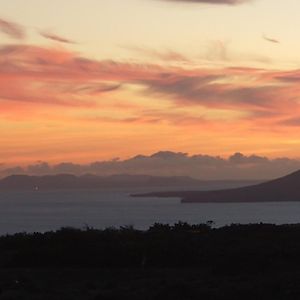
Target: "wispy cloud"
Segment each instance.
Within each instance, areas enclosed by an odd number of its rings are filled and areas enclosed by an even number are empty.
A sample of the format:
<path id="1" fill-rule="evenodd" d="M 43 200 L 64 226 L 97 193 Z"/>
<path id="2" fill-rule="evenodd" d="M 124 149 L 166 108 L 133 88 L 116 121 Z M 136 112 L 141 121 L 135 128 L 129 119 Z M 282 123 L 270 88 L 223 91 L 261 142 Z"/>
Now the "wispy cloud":
<path id="1" fill-rule="evenodd" d="M 216 109 L 226 109 L 241 110 L 260 115 L 264 112 L 281 111 L 298 111 L 299 106 L 294 96 L 299 94 L 297 82 L 299 72 L 271 71 L 261 69 L 245 68 L 193 68 L 171 67 L 159 65 L 127 63 L 122 62 L 90 60 L 81 56 L 75 52 L 59 48 L 48 48 L 26 45 L 10 45 L 1 47 L 0 67 L 0 97 L 7 100 L 20 101 L 26 101 L 68 105 L 91 104 L 85 96 L 106 93 L 114 93 L 122 86 L 135 85 L 140 87 L 138 93 L 143 92 L 145 96 L 151 96 L 159 99 L 171 101 L 177 106 L 199 106 Z"/>
<path id="2" fill-rule="evenodd" d="M 188 62 L 190 61 L 187 57 L 180 53 L 172 50 L 159 51 L 157 50 L 145 47 L 123 47 L 125 46 L 121 47 L 145 56 L 163 61 L 170 62 Z"/>
<path id="3" fill-rule="evenodd" d="M 276 44 L 280 44 L 280 41 L 277 39 L 269 37 L 265 35 L 263 35 L 263 38 L 264 40 L 269 42 L 272 43 Z"/>
<path id="4" fill-rule="evenodd" d="M 90 127 L 107 126 L 118 128 L 160 127 L 177 128 L 188 128 L 190 132 L 200 130 L 208 134 L 212 132 L 224 133 L 234 131 L 237 135 L 244 134 L 252 135 L 253 131 L 262 132 L 285 131 L 290 127 L 293 132 L 300 112 L 300 103 L 299 70 L 283 71 L 241 67 L 207 67 L 191 64 L 176 66 L 158 62 L 154 64 L 90 59 L 75 51 L 60 47 L 47 47 L 20 44 L 3 46 L 0 50 L 0 84 L 1 118 L 20 120 L 38 118 L 39 110 L 59 122 L 75 123 Z"/>
<path id="5" fill-rule="evenodd" d="M 75 42 L 71 40 L 60 36 L 52 33 L 50 32 L 42 31 L 41 30 L 40 35 L 47 39 L 49 39 L 57 42 L 69 44 L 75 44 Z"/>
<path id="6" fill-rule="evenodd" d="M 206 4 L 223 5 L 239 5 L 247 2 L 251 2 L 253 0 L 161 0 L 163 1 L 174 2 L 191 3 L 199 3 Z"/>
<path id="7" fill-rule="evenodd" d="M 24 39 L 26 36 L 25 29 L 20 25 L 10 21 L 6 20 L 0 18 L 0 31 L 12 38 L 17 39 Z"/>
<path id="8" fill-rule="evenodd" d="M 294 118 L 290 118 L 280 121 L 279 124 L 281 125 L 295 127 L 300 127 L 300 117 L 292 117 Z"/>

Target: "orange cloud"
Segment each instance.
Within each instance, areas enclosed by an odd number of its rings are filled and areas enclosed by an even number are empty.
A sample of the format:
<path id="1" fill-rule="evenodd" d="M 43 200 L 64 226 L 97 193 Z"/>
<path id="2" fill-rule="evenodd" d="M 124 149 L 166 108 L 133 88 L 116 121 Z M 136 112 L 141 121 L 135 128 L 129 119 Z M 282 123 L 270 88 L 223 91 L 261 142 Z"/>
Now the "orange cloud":
<path id="1" fill-rule="evenodd" d="M 129 85 L 133 84 L 144 88 L 144 92 L 155 97 L 168 99 L 178 105 L 192 105 L 220 109 L 234 109 L 260 113 L 275 110 L 288 102 L 294 108 L 299 106 L 293 96 L 298 93 L 297 82 L 299 71 L 289 72 L 268 71 L 259 69 L 241 68 L 213 69 L 187 69 L 154 65 L 145 65 L 91 60 L 81 57 L 76 53 L 60 48 L 45 48 L 34 46 L 17 46 L 5 46 L 0 49 L 1 56 L 0 61 L 0 83 L 1 87 L 0 96 L 4 99 L 18 101 L 39 102 L 68 105 L 80 105 L 80 96 L 104 93 L 112 93 L 118 90 L 123 85 Z M 65 94 L 71 96 L 67 101 Z M 87 100 L 88 107 L 91 104 Z"/>
<path id="2" fill-rule="evenodd" d="M 281 72 L 247 68 L 203 69 L 196 68 L 188 69 L 154 65 L 133 64 L 110 61 L 101 61 L 91 60 L 81 57 L 76 53 L 60 48 L 45 48 L 34 46 L 17 46 L 5 46 L 0 49 L 1 56 L 0 61 L 0 97 L 7 100 L 58 104 L 67 105 L 91 105 L 93 101 L 88 96 L 106 93 L 115 93 L 123 86 L 134 85 L 139 86 L 141 91 L 150 96 L 168 100 L 179 106 L 200 106 L 209 108 L 241 110 L 261 114 L 278 110 L 284 104 L 288 110 L 298 108 L 298 103 L 294 97 L 299 93 L 297 83 L 299 71 Z M 135 92 L 137 98 L 140 92 Z"/>
<path id="3" fill-rule="evenodd" d="M 292 143 L 293 154 L 297 151 L 299 104 L 300 88 L 298 82 L 300 78 L 300 70 L 290 70 L 286 71 L 236 67 L 227 68 L 205 67 L 190 64 L 184 67 L 155 64 L 143 64 L 89 59 L 80 54 L 62 47 L 44 47 L 33 45 L 3 45 L 0 50 L 0 126 L 7 128 L 0 138 L 1 145 L 0 156 L 5 160 L 29 161 L 38 157 L 44 160 L 57 161 L 62 160 L 64 156 L 71 157 L 76 161 L 97 158 L 101 149 L 101 157 L 112 155 L 132 155 L 137 146 L 143 151 L 153 151 L 164 148 L 195 151 L 200 147 L 211 154 L 222 148 L 226 153 L 238 150 L 249 151 L 263 145 L 267 153 L 287 153 Z"/>

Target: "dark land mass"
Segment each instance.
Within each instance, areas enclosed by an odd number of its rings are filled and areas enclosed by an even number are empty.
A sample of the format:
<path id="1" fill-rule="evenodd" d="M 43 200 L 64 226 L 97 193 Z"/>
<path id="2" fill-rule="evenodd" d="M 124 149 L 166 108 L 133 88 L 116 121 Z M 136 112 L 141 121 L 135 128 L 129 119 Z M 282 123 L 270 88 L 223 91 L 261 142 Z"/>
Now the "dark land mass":
<path id="1" fill-rule="evenodd" d="M 288 201 L 300 201 L 300 170 L 291 174 L 281 178 L 251 186 L 230 189 L 207 191 L 181 191 L 159 192 L 132 195 L 132 196 L 155 197 L 179 197 L 183 203 L 217 203 L 221 202 L 225 203 L 228 202 L 265 202 Z"/>
<path id="2" fill-rule="evenodd" d="M 165 177 L 145 175 L 130 175 L 126 174 L 120 175 L 105 176 L 88 175 L 78 176 L 67 174 L 60 174 L 56 175 L 39 176 L 17 175 L 9 176 L 0 180 L 0 190 L 30 190 L 69 189 L 92 189 L 115 188 L 125 188 L 142 187 L 146 188 L 157 187 L 165 187 L 174 188 L 178 187 L 185 188 L 200 187 L 198 189 L 212 187 L 211 188 L 240 186 L 253 184 L 256 181 L 202 181 L 186 176 L 181 176 Z"/>
<path id="3" fill-rule="evenodd" d="M 189 225 L 185 223 L 179 223 L 172 226 L 160 224 L 155 224 L 146 231 L 139 231 L 129 227 L 114 229 L 96 230 L 89 227 L 83 230 L 67 228 L 54 232 L 27 234 L 23 233 L 0 237 L 0 299 L 42 299 L 87 300 L 110 299 L 129 299 L 133 300 L 148 299 L 187 300 L 191 299 L 250 300 L 268 299 L 275 300 L 293 300 L 300 299 L 300 225 L 283 225 L 279 226 L 266 224 L 240 225 L 233 225 L 221 228 L 212 228 L 211 224 Z"/>

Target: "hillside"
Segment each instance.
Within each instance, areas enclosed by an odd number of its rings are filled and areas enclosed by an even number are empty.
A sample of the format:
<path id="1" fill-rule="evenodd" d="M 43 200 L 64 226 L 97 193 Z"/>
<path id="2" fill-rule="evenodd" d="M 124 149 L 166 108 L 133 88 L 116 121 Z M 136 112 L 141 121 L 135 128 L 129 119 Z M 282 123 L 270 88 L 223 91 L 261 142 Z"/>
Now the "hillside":
<path id="1" fill-rule="evenodd" d="M 255 299 L 286 300 L 299 299 L 300 291 L 299 279 L 300 249 L 300 225 L 285 225 L 277 226 L 269 224 L 233 225 L 216 229 L 207 224 L 191 225 L 179 222 L 173 225 L 155 224 L 145 231 L 139 231 L 127 226 L 119 229 L 110 228 L 105 230 L 64 228 L 54 232 L 28 234 L 22 233 L 0 237 L 0 299 L 22 299 L 51 300 L 55 299 L 74 300 L 101 300 L 124 299 L 138 300 L 142 299 L 153 300 L 189 300 L 208 299 L 221 300 L 236 299 L 251 300 Z"/>
<path id="2" fill-rule="evenodd" d="M 300 201 L 300 170 L 284 177 L 251 186 L 229 189 L 210 191 L 189 191 L 167 192 L 152 193 L 141 195 L 134 195 L 137 196 L 166 197 L 180 197 L 183 203 L 228 202 L 256 202 L 291 201 Z"/>

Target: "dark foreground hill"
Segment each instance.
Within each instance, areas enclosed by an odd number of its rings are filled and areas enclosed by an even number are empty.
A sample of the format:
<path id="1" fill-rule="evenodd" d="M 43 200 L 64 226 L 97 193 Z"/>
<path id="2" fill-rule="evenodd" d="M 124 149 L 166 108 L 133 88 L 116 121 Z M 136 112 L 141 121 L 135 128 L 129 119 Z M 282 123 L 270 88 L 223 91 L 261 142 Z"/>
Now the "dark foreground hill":
<path id="1" fill-rule="evenodd" d="M 251 186 L 224 190 L 210 191 L 197 191 L 163 192 L 151 193 L 137 196 L 166 197 L 178 197 L 182 198 L 182 202 L 187 203 L 192 202 L 190 203 L 221 202 L 262 202 L 285 201 L 300 201 L 300 171 L 296 172 L 281 178 L 255 185 Z"/>
<path id="2" fill-rule="evenodd" d="M 126 174 L 120 175 L 104 176 L 88 175 L 78 176 L 67 174 L 60 174 L 56 175 L 39 176 L 17 175 L 9 176 L 0 180 L 0 190 L 34 190 L 57 189 L 91 189 L 114 188 L 123 188 L 142 187 L 149 188 L 153 187 L 184 188 L 193 188 L 197 187 L 201 188 L 210 186 L 212 188 L 223 186 L 229 187 L 234 186 L 239 186 L 253 184 L 253 181 L 202 181 L 186 176 L 176 176 L 168 177 L 144 175 L 130 175 Z"/>
<path id="3" fill-rule="evenodd" d="M 139 231 L 129 227 L 118 229 L 95 230 L 91 228 L 81 230 L 65 228 L 55 232 L 28 234 L 23 233 L 0 238 L 0 299 L 60 299 L 69 300 L 128 299 L 133 300 L 148 299 L 187 300 L 191 299 L 242 300 L 268 299 L 273 300 L 293 300 L 300 299 L 300 225 L 286 225 L 278 226 L 265 224 L 247 225 L 234 225 L 217 229 L 211 228 L 210 224 L 190 225 L 182 222 L 172 226 L 160 224 L 156 224 L 146 231 Z"/>

